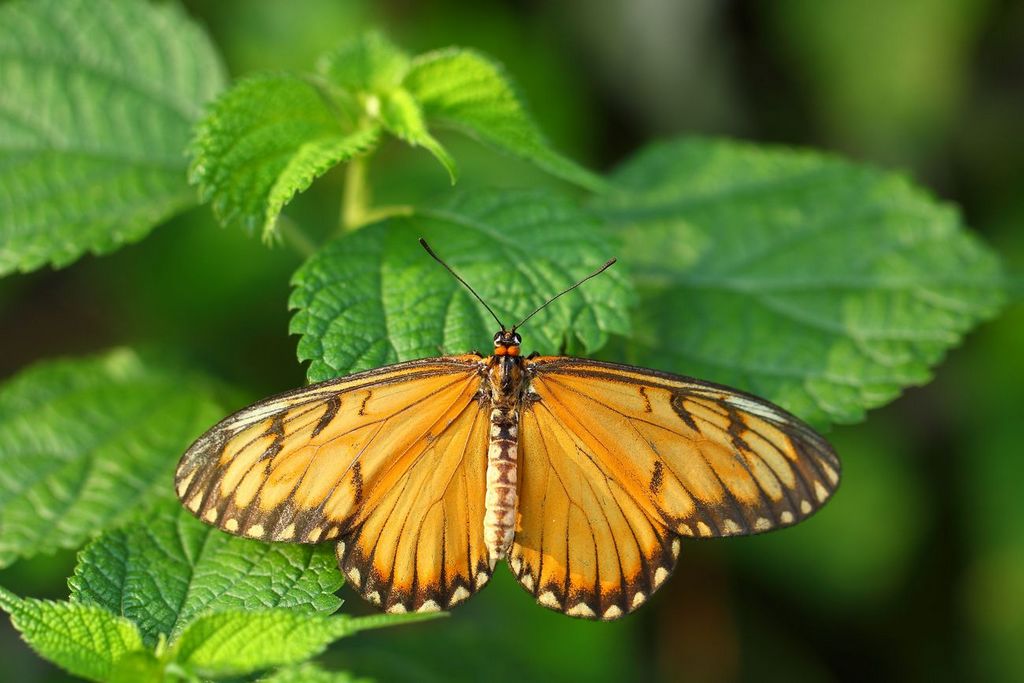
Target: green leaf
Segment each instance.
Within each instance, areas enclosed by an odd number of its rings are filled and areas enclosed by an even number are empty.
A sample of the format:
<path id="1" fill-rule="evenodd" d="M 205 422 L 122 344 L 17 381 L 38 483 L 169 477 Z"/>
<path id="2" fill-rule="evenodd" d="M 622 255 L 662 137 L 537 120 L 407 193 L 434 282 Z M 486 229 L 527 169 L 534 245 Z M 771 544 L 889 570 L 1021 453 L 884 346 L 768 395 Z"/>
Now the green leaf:
<path id="1" fill-rule="evenodd" d="M 132 623 L 101 608 L 63 602 L 20 598 L 0 587 L 0 607 L 10 614 L 12 623 L 32 649 L 45 658 L 74 675 L 94 681 L 106 681 L 110 676 L 118 660 L 124 655 L 142 649 L 142 642 L 138 631 Z"/>
<path id="2" fill-rule="evenodd" d="M 0 169 L 0 274 L 37 269 L 46 264 L 65 266 L 86 252 L 105 253 L 144 237 L 154 226 L 195 202 L 194 192 L 187 186 L 184 151 L 203 104 L 223 87 L 223 68 L 207 36 L 177 5 L 121 0 L 37 0 L 5 3 L 0 9 Z"/>
<path id="3" fill-rule="evenodd" d="M 438 617 L 443 614 L 378 615 L 370 625 L 366 619 L 353 619 L 346 616 L 309 615 L 286 609 L 275 609 L 263 611 L 222 611 L 198 617 L 185 630 L 172 646 L 172 653 L 178 663 L 203 675 L 241 675 L 274 667 L 299 663 L 322 652 L 331 642 L 365 628 L 394 625 Z"/>
<path id="4" fill-rule="evenodd" d="M 348 672 L 335 672 L 322 669 L 314 664 L 306 663 L 281 669 L 269 676 L 260 680 L 264 683 L 372 683 L 372 679 L 356 676 Z"/>
<path id="5" fill-rule="evenodd" d="M 1002 300 L 1000 265 L 995 255 L 964 228 L 955 209 L 936 200 L 900 176 L 849 163 L 825 155 L 723 141 L 693 139 L 653 145 L 612 177 L 621 192 L 600 198 L 595 208 L 618 226 L 627 247 L 623 256 L 637 275 L 642 294 L 637 332 L 630 341 L 633 362 L 725 383 L 762 395 L 817 423 L 858 421 L 865 410 L 889 402 L 906 386 L 927 382 L 931 367 L 974 325 L 997 312 Z"/>
<path id="6" fill-rule="evenodd" d="M 335 50 L 321 57 L 317 65 L 317 71 L 332 83 L 351 92 L 366 93 L 381 93 L 389 91 L 398 86 L 409 69 L 410 61 L 409 55 L 396 46 L 379 32 L 372 31 L 346 43 Z"/>
<path id="7" fill-rule="evenodd" d="M 450 48 L 423 54 L 415 58 L 402 84 L 418 103 L 428 121 L 454 128 L 506 152 L 522 157 L 555 176 L 592 191 L 603 191 L 606 187 L 605 181 L 552 149 L 529 114 L 506 74 L 497 63 L 474 51 L 460 48 Z"/>
<path id="8" fill-rule="evenodd" d="M 147 519 L 104 534 L 82 552 L 73 577 L 69 580 L 72 600 L 102 607 L 127 617 L 137 624 L 147 645 L 153 645 L 161 633 L 174 638 L 200 613 L 218 610 L 263 610 L 279 607 L 307 619 L 319 613 L 332 613 L 342 602 L 333 594 L 342 584 L 331 545 L 268 544 L 229 535 L 194 519 L 177 501 L 158 507 Z"/>
<path id="9" fill-rule="evenodd" d="M 0 566 L 37 553 L 77 547 L 95 533 L 128 518 L 157 497 L 168 497 L 176 460 L 193 439 L 224 414 L 208 382 L 173 369 L 145 363 L 130 350 L 118 350 L 96 358 L 47 362 L 28 368 L 0 387 Z"/>
<path id="10" fill-rule="evenodd" d="M 269 74 L 249 78 L 238 83 L 216 101 L 199 124 L 192 148 L 191 181 L 198 185 L 203 201 L 211 201 L 214 213 L 223 224 L 241 223 L 248 229 L 260 229 L 266 239 L 272 236 L 280 210 L 295 194 L 307 188 L 314 179 L 335 165 L 372 149 L 377 141 L 378 131 L 375 126 L 353 128 L 346 120 L 345 114 L 312 83 L 299 77 L 285 74 Z"/>
<path id="11" fill-rule="evenodd" d="M 322 652 L 329 643 L 350 633 L 347 617 L 341 616 L 309 615 L 286 609 L 276 609 L 263 611 L 222 611 L 200 616 L 191 622 L 172 646 L 172 654 L 179 664 L 206 676 L 240 675 L 279 666 L 301 662 Z"/>
<path id="12" fill-rule="evenodd" d="M 566 199 L 541 191 L 491 191 L 458 196 L 439 206 L 417 208 L 411 215 L 391 218 L 330 242 L 295 273 L 290 306 L 297 309 L 289 330 L 302 336 L 298 348 L 299 359 L 312 361 L 307 373 L 311 382 L 411 358 L 466 352 L 474 348 L 487 351 L 497 324 L 469 292 L 422 250 L 416 240 L 422 236 L 487 301 L 507 326 L 519 321 L 539 305 L 594 270 L 614 252 L 614 242 L 601 233 L 600 224 Z M 631 291 L 624 271 L 616 267 L 544 309 L 524 327 L 525 350 L 556 353 L 563 344 L 593 352 L 605 343 L 609 333 L 626 334 Z"/>

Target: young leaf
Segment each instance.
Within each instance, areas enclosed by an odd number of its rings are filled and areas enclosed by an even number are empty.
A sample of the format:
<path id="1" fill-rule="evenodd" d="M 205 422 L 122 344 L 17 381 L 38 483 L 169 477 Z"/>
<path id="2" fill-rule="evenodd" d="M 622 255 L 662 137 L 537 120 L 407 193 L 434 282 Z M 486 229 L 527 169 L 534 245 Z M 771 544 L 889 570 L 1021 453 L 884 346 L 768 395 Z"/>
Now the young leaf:
<path id="1" fill-rule="evenodd" d="M 159 497 L 167 497 L 176 461 L 193 438 L 224 414 L 207 381 L 144 362 L 130 350 L 118 350 L 93 359 L 44 362 L 23 371 L 0 387 L 0 566 L 37 553 L 80 546 L 93 533 L 124 520 Z"/>
<path id="2" fill-rule="evenodd" d="M 0 607 L 10 614 L 12 623 L 32 649 L 42 656 L 74 675 L 94 681 L 105 681 L 109 679 L 118 661 L 123 655 L 143 649 L 142 642 L 138 631 L 130 621 L 100 608 L 65 602 L 20 598 L 0 587 Z"/>
<path id="3" fill-rule="evenodd" d="M 192 622 L 172 645 L 172 652 L 178 664 L 206 676 L 240 675 L 284 665 L 299 663 L 320 653 L 332 642 L 366 627 L 365 620 L 319 614 L 305 614 L 285 608 L 262 611 L 223 611 L 200 616 Z M 394 625 L 438 617 L 443 613 L 428 614 L 380 615 L 372 626 Z"/>
<path id="4" fill-rule="evenodd" d="M 419 106 L 411 94 L 399 85 L 410 67 L 410 57 L 378 32 L 371 32 L 341 46 L 319 60 L 318 71 L 328 83 L 344 92 L 341 101 L 354 101 L 361 115 L 378 122 L 389 132 L 411 145 L 423 147 L 433 154 L 449 173 L 454 185 L 457 174 L 454 160 L 428 130 Z"/>
<path id="5" fill-rule="evenodd" d="M 817 154 L 721 141 L 692 139 L 654 145 L 618 171 L 612 179 L 621 192 L 600 198 L 596 208 L 620 228 L 627 247 L 623 256 L 637 275 L 643 298 L 631 348 L 634 362 L 729 384 L 769 398 L 816 423 L 857 421 L 867 410 L 892 400 L 903 387 L 927 381 L 930 367 L 974 325 L 997 312 L 1002 298 L 1000 267 L 996 256 L 964 228 L 955 209 L 939 203 L 902 177 Z"/>
<path id="6" fill-rule="evenodd" d="M 219 97 L 199 124 L 192 148 L 191 181 L 198 185 L 202 199 L 211 202 L 215 214 L 223 224 L 240 222 L 248 229 L 260 229 L 265 239 L 272 236 L 280 210 L 297 193 L 307 188 L 315 178 L 337 164 L 372 149 L 377 142 L 378 132 L 376 125 L 357 127 L 346 117 L 351 115 L 340 109 L 312 83 L 299 77 L 285 74 L 270 74 L 247 78 Z"/>
<path id="7" fill-rule="evenodd" d="M 541 191 L 492 191 L 459 196 L 437 207 L 421 207 L 409 216 L 391 218 L 335 240 L 312 257 L 295 273 L 290 306 L 298 309 L 289 330 L 302 335 L 298 349 L 299 359 L 312 361 L 307 374 L 312 382 L 354 371 L 418 357 L 465 352 L 475 348 L 487 351 L 497 324 L 467 290 L 422 250 L 417 241 L 422 236 L 486 300 L 507 327 L 513 325 L 549 298 L 593 271 L 614 253 L 614 244 L 601 233 L 599 224 L 569 201 Z M 529 321 L 524 329 L 525 350 L 555 353 L 567 342 L 588 352 L 603 346 L 609 333 L 626 333 L 631 292 L 625 273 L 618 265 L 559 300 Z"/>
<path id="8" fill-rule="evenodd" d="M 381 93 L 386 92 L 398 86 L 409 69 L 411 57 L 378 32 L 372 31 L 346 43 L 320 58 L 316 70 L 332 83 L 353 93 Z"/>
<path id="9" fill-rule="evenodd" d="M 104 253 L 145 236 L 153 227 L 194 202 L 194 192 L 187 186 L 184 150 L 202 105 L 223 86 L 223 69 L 207 36 L 177 5 L 121 0 L 37 0 L 5 3 L 0 9 L 0 50 L 4 54 L 0 95 L 0 248 L 0 276 L 16 270 L 29 271 L 45 265 L 64 266 L 87 252 Z"/>
<path id="10" fill-rule="evenodd" d="M 333 594 L 343 583 L 331 545 L 268 544 L 234 537 L 197 521 L 176 501 L 162 505 L 144 521 L 134 522 L 119 530 L 109 531 L 83 550 L 70 584 L 72 601 L 100 606 L 133 620 L 138 626 L 147 645 L 154 644 L 161 633 L 174 638 L 200 613 L 218 610 L 264 610 L 278 607 L 308 620 L 318 613 L 332 613 L 342 602 Z"/>
<path id="11" fill-rule="evenodd" d="M 522 157 L 554 175 L 591 191 L 603 191 L 606 187 L 605 181 L 553 150 L 529 115 L 520 97 L 499 65 L 478 53 L 468 49 L 451 48 L 423 54 L 415 58 L 402 84 L 419 105 L 428 121 L 454 128 L 506 152 Z"/>

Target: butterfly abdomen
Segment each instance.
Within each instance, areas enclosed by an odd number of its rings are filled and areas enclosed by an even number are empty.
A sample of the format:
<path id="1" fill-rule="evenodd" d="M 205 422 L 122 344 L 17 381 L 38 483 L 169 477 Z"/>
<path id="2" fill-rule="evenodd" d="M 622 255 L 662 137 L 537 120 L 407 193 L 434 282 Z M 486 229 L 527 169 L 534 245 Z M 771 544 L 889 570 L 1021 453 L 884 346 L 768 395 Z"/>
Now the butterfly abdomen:
<path id="1" fill-rule="evenodd" d="M 517 478 L 518 410 L 513 406 L 497 406 L 491 410 L 485 504 L 484 535 L 492 569 L 497 560 L 504 559 L 513 539 L 517 502 Z"/>

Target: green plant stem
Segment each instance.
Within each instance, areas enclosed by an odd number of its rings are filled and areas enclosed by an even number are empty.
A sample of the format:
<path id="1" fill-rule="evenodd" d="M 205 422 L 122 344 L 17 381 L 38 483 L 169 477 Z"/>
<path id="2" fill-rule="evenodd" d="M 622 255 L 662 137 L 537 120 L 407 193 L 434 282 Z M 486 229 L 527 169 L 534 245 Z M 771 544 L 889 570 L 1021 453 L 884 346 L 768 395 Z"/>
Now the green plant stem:
<path id="1" fill-rule="evenodd" d="M 316 243 L 293 221 L 282 215 L 278 221 L 278 230 L 284 242 L 303 258 L 307 258 L 316 252 L 318 247 Z"/>
<path id="2" fill-rule="evenodd" d="M 366 222 L 369 211 L 370 191 L 366 181 L 366 166 L 368 155 L 364 155 L 352 159 L 346 166 L 342 203 L 340 233 L 355 230 Z"/>
<path id="3" fill-rule="evenodd" d="M 390 206 L 383 206 L 374 208 L 367 211 L 364 217 L 364 222 L 366 224 L 383 220 L 395 216 L 407 216 L 411 215 L 415 212 L 415 208 L 411 205 L 394 205 Z"/>

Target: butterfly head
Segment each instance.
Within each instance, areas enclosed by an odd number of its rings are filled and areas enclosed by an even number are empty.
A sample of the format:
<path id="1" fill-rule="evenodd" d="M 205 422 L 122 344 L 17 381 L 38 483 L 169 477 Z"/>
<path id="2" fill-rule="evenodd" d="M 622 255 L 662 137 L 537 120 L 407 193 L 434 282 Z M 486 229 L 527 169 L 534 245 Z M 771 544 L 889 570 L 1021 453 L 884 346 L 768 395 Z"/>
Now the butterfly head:
<path id="1" fill-rule="evenodd" d="M 515 330 L 506 330 L 502 329 L 494 335 L 494 355 L 501 356 L 501 355 L 516 356 L 520 355 L 521 337 Z"/>

